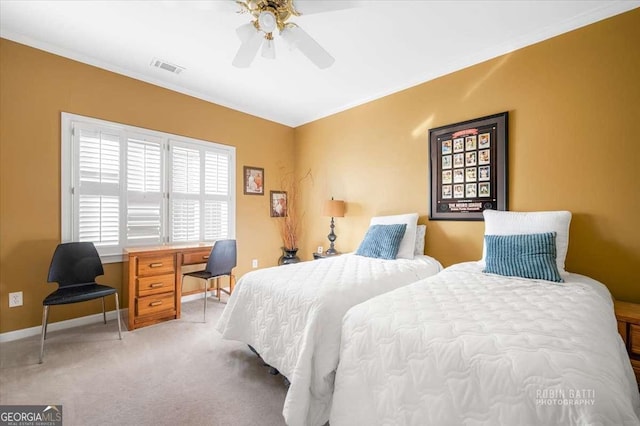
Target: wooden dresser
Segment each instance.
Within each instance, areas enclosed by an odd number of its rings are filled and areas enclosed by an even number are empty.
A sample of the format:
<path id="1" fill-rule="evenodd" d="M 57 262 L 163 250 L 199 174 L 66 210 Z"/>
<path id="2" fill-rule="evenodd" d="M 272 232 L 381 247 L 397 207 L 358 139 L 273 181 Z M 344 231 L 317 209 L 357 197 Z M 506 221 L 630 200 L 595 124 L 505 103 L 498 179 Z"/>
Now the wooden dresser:
<path id="1" fill-rule="evenodd" d="M 128 284 L 128 329 L 131 330 L 168 320 L 180 318 L 180 311 L 182 291 L 182 266 L 207 263 L 212 248 L 212 244 L 183 244 L 181 245 L 166 245 L 154 247 L 132 248 L 125 250 L 124 282 Z"/>
<path id="2" fill-rule="evenodd" d="M 637 381 L 640 383 L 640 304 L 636 304 L 627 302 L 615 301 L 614 303 L 616 316 L 618 323 L 618 330 L 625 343 Z"/>

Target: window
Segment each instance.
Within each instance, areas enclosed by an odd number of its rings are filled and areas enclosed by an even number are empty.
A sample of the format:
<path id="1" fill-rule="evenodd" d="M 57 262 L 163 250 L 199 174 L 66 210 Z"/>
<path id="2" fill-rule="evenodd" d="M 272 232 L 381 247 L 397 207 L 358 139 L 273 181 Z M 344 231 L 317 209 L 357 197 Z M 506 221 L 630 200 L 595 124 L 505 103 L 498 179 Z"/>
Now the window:
<path id="1" fill-rule="evenodd" d="M 187 242 L 210 241 L 235 237 L 235 148 L 223 145 L 75 115 L 62 113 L 62 241 L 93 241 L 104 262 L 121 261 L 124 247 L 156 245 L 168 242 Z"/>

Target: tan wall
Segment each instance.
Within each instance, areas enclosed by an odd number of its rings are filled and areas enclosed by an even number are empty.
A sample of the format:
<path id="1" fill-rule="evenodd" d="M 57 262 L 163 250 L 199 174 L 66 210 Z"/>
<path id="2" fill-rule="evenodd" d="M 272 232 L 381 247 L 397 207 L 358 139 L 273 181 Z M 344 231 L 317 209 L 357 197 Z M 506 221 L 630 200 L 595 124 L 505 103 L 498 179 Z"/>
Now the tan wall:
<path id="1" fill-rule="evenodd" d="M 499 112 L 509 111 L 509 202 L 511 211 L 565 209 L 573 211 L 567 269 L 589 275 L 606 283 L 614 295 L 620 299 L 640 302 L 635 270 L 640 262 L 640 232 L 636 224 L 640 208 L 638 123 L 640 116 L 640 52 L 635 41 L 640 39 L 640 10 L 633 11 L 441 78 L 296 129 L 296 130 L 5 40 L 0 40 L 0 333 L 40 325 L 41 301 L 54 287 L 45 282 L 51 255 L 60 238 L 60 112 L 64 111 L 237 146 L 237 236 L 239 247 L 239 275 L 250 269 L 251 258 L 258 258 L 261 266 L 275 265 L 281 244 L 272 219 L 268 216 L 268 197 L 242 195 L 242 165 L 266 167 L 266 191 L 278 189 L 280 159 L 301 172 L 312 169 L 313 186 L 308 180 L 301 200 L 305 212 L 301 256 L 308 259 L 319 244 L 326 248 L 329 219 L 320 215 L 322 201 L 332 196 L 347 201 L 347 217 L 336 219 L 337 247 L 341 252 L 356 249 L 371 216 L 416 211 L 428 225 L 426 251 L 447 264 L 480 258 L 483 222 L 428 221 L 428 129 Z M 99 301 L 54 308 L 52 322 L 99 312 Z M 108 264 L 102 282 L 121 287 L 121 264 Z M 8 292 L 24 291 L 24 307 L 8 309 Z"/>
<path id="2" fill-rule="evenodd" d="M 252 258 L 258 259 L 261 267 L 275 264 L 280 253 L 280 242 L 275 225 L 269 215 L 268 191 L 278 189 L 280 165 L 293 166 L 293 129 L 184 95 L 5 40 L 0 40 L 0 333 L 40 325 L 42 299 L 57 287 L 45 282 L 52 253 L 60 239 L 60 115 L 63 111 L 235 146 L 237 150 L 237 235 L 239 255 L 237 273 L 241 275 L 250 269 Z M 242 193 L 242 165 L 265 167 L 265 196 L 247 196 Z M 51 313 L 51 322 L 100 312 L 100 301 L 56 307 Z M 105 275 L 98 281 L 122 288 L 121 263 L 105 265 Z M 24 291 L 24 306 L 8 309 L 8 292 Z M 112 298 L 107 308 L 113 309 Z"/>
<path id="3" fill-rule="evenodd" d="M 640 8 L 630 12 L 466 69 L 350 110 L 295 129 L 297 170 L 312 168 L 316 186 L 305 194 L 303 203 L 306 210 L 305 227 L 308 237 L 300 251 L 308 258 L 318 245 L 326 245 L 330 219 L 319 216 L 321 203 L 332 196 L 347 201 L 347 215 L 336 220 L 337 249 L 343 251 L 356 250 L 372 215 L 418 212 L 427 227 L 426 251 L 447 265 L 481 258 L 483 222 L 428 221 L 429 203 L 428 174 L 428 129 L 509 110 L 509 209 L 516 211 L 545 210 L 571 210 L 572 214 L 567 270 L 589 275 L 605 283 L 618 299 L 640 302 L 637 268 L 640 263 L 640 231 L 638 225 L 640 206 L 640 140 L 638 130 L 640 121 Z"/>

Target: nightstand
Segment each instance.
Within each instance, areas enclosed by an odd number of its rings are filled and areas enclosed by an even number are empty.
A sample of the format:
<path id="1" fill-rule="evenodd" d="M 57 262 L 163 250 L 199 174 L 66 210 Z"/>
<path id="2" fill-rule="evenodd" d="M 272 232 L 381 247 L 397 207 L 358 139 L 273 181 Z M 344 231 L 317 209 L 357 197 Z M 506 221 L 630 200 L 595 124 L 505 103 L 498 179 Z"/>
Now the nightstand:
<path id="1" fill-rule="evenodd" d="M 333 254 L 327 254 L 326 252 L 320 253 L 314 252 L 313 255 L 314 260 L 327 258 L 330 257 L 339 256 L 340 254 L 341 253 Z"/>
<path id="2" fill-rule="evenodd" d="M 629 303 L 629 302 L 614 301 L 615 314 L 618 322 L 618 330 L 625 343 L 637 381 L 640 383 L 640 304 Z"/>

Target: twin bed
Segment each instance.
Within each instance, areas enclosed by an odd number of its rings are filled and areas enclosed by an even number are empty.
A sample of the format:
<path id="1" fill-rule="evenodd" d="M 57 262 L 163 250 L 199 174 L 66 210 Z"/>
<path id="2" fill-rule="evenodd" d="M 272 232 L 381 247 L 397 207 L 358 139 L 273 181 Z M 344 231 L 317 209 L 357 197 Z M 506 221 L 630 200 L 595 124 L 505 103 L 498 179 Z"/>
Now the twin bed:
<path id="1" fill-rule="evenodd" d="M 353 254 L 248 273 L 240 280 L 217 326 L 223 337 L 251 344 L 266 363 L 278 369 L 291 383 L 282 412 L 288 425 L 323 425 L 330 419 L 330 425 L 565 424 L 639 424 L 640 404 L 636 381 L 616 326 L 611 297 L 605 286 L 587 277 L 564 271 L 570 216 L 569 212 L 516 213 L 512 212 L 485 212 L 485 247 L 482 261 L 456 264 L 440 272 L 440 263 L 427 256 L 386 260 Z M 526 261 L 505 266 L 504 255 L 513 250 L 514 234 L 536 234 L 526 238 Z M 415 235 L 415 228 L 407 226 L 410 237 Z M 395 223 L 393 217 L 376 223 Z"/>

